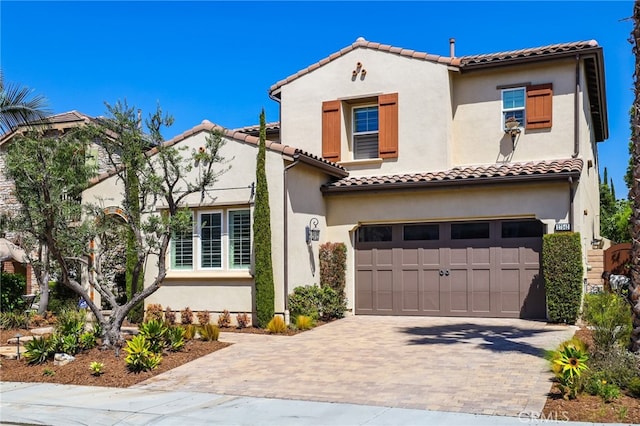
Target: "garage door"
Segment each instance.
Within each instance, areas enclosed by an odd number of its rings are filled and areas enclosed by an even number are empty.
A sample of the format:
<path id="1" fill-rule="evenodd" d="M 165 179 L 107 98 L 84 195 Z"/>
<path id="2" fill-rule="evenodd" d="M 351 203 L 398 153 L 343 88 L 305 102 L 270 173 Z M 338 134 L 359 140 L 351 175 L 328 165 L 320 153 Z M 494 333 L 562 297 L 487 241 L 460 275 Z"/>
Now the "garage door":
<path id="1" fill-rule="evenodd" d="M 355 314 L 390 315 L 505 317 L 542 319 L 546 317 L 545 293 L 540 268 L 543 226 L 541 222 L 534 220 L 503 220 L 499 221 L 378 225 L 361 226 L 358 230 L 356 240 Z"/>

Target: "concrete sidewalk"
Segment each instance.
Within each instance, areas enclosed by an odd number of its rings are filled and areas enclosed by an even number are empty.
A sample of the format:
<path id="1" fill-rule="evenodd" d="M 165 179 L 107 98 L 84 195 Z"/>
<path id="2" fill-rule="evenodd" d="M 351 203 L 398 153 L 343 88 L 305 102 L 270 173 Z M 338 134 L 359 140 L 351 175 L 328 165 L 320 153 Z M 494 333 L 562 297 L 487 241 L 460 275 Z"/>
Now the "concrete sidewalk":
<path id="1" fill-rule="evenodd" d="M 99 426 L 104 425 L 275 425 L 327 425 L 338 426 L 365 425 L 369 426 L 388 425 L 458 425 L 491 426 L 541 424 L 559 424 L 577 426 L 597 425 L 592 423 L 564 422 L 560 412 L 557 421 L 533 418 L 530 414 L 524 413 L 517 417 L 507 417 L 350 404 L 233 396 L 191 392 L 174 392 L 144 389 L 91 387 L 53 384 L 0 382 L 0 425 L 69 425 L 73 424 Z"/>

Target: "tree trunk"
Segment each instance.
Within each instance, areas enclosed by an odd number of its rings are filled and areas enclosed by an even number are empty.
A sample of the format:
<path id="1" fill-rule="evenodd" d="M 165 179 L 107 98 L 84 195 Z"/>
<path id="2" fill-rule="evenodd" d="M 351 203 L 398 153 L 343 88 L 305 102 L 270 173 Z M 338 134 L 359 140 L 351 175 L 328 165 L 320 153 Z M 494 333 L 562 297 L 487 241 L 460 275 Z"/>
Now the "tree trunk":
<path id="1" fill-rule="evenodd" d="M 631 40 L 633 53 L 635 57 L 634 84 L 634 102 L 632 112 L 632 171 L 633 179 L 630 194 L 632 205 L 631 223 L 632 227 L 631 278 L 629 298 L 632 308 L 632 329 L 630 347 L 633 352 L 640 352 L 640 53 L 639 49 L 640 41 L 640 0 L 635 0 L 633 14 L 633 28 Z"/>
<path id="2" fill-rule="evenodd" d="M 40 295 L 38 309 L 38 314 L 43 316 L 46 312 L 48 307 L 49 299 L 49 284 L 50 276 L 48 272 L 43 272 L 42 274 L 38 274 L 37 279 L 39 287 L 39 293 Z"/>
<path id="3" fill-rule="evenodd" d="M 104 318 L 100 323 L 102 330 L 102 347 L 105 349 L 115 348 L 117 352 L 121 346 L 122 347 L 124 340 L 121 331 L 121 327 L 128 311 L 119 306 L 115 306 L 112 310 L 111 314 L 108 318 Z"/>

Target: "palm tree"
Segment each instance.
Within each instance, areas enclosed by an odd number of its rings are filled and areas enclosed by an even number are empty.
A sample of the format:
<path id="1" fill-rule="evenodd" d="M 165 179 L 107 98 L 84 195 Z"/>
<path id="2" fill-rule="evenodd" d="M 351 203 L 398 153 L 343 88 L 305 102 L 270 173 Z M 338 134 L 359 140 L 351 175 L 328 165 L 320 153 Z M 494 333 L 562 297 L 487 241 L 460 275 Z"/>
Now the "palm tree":
<path id="1" fill-rule="evenodd" d="M 632 243 L 631 278 L 629 298 L 632 308 L 632 317 L 633 329 L 631 337 L 631 351 L 640 353 L 640 0 L 636 0 L 634 4 L 633 17 L 634 24 L 631 36 L 632 50 L 635 57 L 634 86 L 634 100 L 632 118 L 632 133 L 631 138 L 632 150 L 632 183 L 630 193 L 630 197 L 632 204 L 631 222 L 632 226 Z"/>
<path id="2" fill-rule="evenodd" d="M 17 126 L 31 122 L 44 120 L 48 112 L 45 108 L 46 104 L 46 100 L 43 96 L 39 95 L 32 96 L 32 92 L 29 88 L 20 86 L 16 84 L 5 84 L 2 71 L 0 69 L 0 134 L 13 130 Z"/>

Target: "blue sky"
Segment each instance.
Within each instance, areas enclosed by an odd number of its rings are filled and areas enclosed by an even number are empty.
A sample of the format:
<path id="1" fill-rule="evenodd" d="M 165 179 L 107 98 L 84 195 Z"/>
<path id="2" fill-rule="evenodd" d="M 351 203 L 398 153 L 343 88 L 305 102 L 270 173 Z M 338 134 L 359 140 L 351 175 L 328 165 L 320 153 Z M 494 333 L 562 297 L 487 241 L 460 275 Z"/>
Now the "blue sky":
<path id="1" fill-rule="evenodd" d="M 50 109 L 55 113 L 76 110 L 94 116 L 105 114 L 104 102 L 123 100 L 142 109 L 144 117 L 159 104 L 175 118 L 175 124 L 163 134 L 168 139 L 207 119 L 228 128 L 257 124 L 260 110 L 265 107 L 267 121 L 278 121 L 278 105 L 268 97 L 269 86 L 352 43 L 361 36 L 368 40 L 419 51 L 449 56 L 449 37 L 456 38 L 456 56 L 495 52 L 567 42 L 596 39 L 604 49 L 610 139 L 598 145 L 601 171 L 605 166 L 613 179 L 618 198 L 626 197 L 627 191 L 622 178 L 628 161 L 629 119 L 628 112 L 633 100 L 633 57 L 628 39 L 632 28 L 633 1 L 538 1 L 534 2 L 506 1 L 315 2 L 221 1 L 173 2 L 164 1 L 56 2 L 0 1 L 0 64 L 6 81 L 27 86 L 48 99 Z"/>

